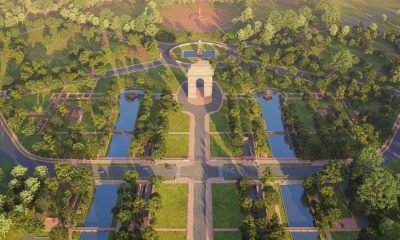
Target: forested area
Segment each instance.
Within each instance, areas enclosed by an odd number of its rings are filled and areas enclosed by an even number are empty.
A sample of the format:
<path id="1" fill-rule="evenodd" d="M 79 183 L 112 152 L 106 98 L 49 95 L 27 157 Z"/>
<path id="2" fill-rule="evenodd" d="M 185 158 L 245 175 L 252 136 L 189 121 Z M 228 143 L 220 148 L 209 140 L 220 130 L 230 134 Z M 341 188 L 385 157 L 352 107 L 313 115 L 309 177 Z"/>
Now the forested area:
<path id="1" fill-rule="evenodd" d="M 11 235 L 17 236 L 24 233 L 43 235 L 44 219 L 47 217 L 53 217 L 58 218 L 58 225 L 54 227 L 48 235 L 52 239 L 65 239 L 68 235 L 68 228 L 77 225 L 82 225 L 85 217 L 88 210 L 94 189 L 94 182 L 92 174 L 85 168 L 62 164 L 55 164 L 55 175 L 52 179 L 48 177 L 48 169 L 44 166 L 37 166 L 32 173 L 29 169 L 20 165 L 13 167 L 10 173 L 0 172 L 1 179 L 0 186 L 0 238 L 5 239 Z"/>

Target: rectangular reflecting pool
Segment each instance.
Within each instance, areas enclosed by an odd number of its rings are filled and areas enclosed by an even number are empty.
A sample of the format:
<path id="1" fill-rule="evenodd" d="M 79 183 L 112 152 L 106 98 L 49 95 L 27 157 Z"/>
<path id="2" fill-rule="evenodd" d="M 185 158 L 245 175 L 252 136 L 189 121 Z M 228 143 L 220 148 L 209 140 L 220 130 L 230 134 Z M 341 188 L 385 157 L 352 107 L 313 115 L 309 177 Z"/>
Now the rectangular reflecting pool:
<path id="1" fill-rule="evenodd" d="M 182 57 L 185 58 L 197 58 L 197 51 L 193 50 L 184 50 L 182 53 Z M 203 50 L 203 54 L 202 58 L 215 58 L 216 56 L 216 51 L 212 50 Z"/>
<path id="2" fill-rule="evenodd" d="M 81 233 L 80 234 L 80 240 L 108 240 L 109 236 L 109 233 L 107 232 L 83 232 Z"/>
<path id="3" fill-rule="evenodd" d="M 120 132 L 127 131 L 133 131 L 134 129 L 137 116 L 140 105 L 140 97 L 137 97 L 135 100 L 131 101 L 127 99 L 125 91 L 119 95 L 120 103 L 119 113 L 118 118 L 114 126 L 114 131 Z M 139 93 L 142 91 L 138 92 Z"/>
<path id="4" fill-rule="evenodd" d="M 280 188 L 282 196 L 289 227 L 315 227 L 312 215 L 308 207 L 305 206 L 302 201 L 302 197 L 304 189 L 301 184 L 291 184 L 289 185 L 280 185 Z"/>
<path id="5" fill-rule="evenodd" d="M 111 185 L 96 185 L 94 197 L 92 201 L 88 215 L 86 217 L 84 225 L 86 227 L 110 227 L 112 222 L 113 215 L 112 212 L 112 208 L 115 206 L 117 198 L 117 192 L 119 185 L 113 184 Z"/>
<path id="6" fill-rule="evenodd" d="M 317 232 L 291 232 L 290 235 L 292 240 L 319 240 L 319 233 Z"/>
<path id="7" fill-rule="evenodd" d="M 279 158 L 291 158 L 295 157 L 295 155 L 291 145 L 290 138 L 288 135 L 272 135 L 268 137 L 269 139 L 271 149 L 272 153 L 272 157 Z"/>
<path id="8" fill-rule="evenodd" d="M 107 157 L 128 157 L 129 150 L 131 142 L 133 136 L 131 135 L 112 135 L 112 137 L 108 148 Z"/>
<path id="9" fill-rule="evenodd" d="M 280 93 L 272 91 L 271 93 L 272 95 L 272 99 L 266 101 L 263 97 L 263 93 L 259 93 L 256 95 L 258 102 L 259 102 L 261 107 L 264 120 L 268 131 L 285 131 L 280 104 Z"/>

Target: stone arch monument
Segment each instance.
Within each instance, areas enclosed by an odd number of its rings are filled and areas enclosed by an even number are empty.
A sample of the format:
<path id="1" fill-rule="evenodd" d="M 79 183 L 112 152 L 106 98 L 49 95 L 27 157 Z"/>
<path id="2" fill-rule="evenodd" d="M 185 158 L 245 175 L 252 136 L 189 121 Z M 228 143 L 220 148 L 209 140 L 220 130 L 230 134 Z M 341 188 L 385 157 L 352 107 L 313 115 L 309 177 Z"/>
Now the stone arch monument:
<path id="1" fill-rule="evenodd" d="M 199 80 L 203 80 L 204 82 L 203 97 L 206 98 L 212 98 L 213 78 L 214 72 L 211 65 L 208 61 L 200 59 L 199 59 L 190 66 L 188 72 L 188 98 L 196 98 L 197 96 L 197 81 Z"/>

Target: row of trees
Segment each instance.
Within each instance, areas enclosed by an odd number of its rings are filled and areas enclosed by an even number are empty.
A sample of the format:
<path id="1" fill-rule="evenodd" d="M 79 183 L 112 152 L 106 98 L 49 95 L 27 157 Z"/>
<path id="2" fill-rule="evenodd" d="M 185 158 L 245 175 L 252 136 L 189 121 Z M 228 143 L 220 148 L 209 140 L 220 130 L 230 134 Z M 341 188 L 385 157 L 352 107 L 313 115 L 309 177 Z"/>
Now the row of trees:
<path id="1" fill-rule="evenodd" d="M 349 190 L 346 192 L 350 199 L 350 208 L 367 215 L 369 223 L 367 228 L 362 229 L 359 236 L 361 240 L 396 239 L 400 238 L 400 228 L 399 224 L 395 222 L 399 214 L 399 199 L 400 195 L 399 182 L 399 174 L 394 172 L 383 166 L 383 160 L 382 156 L 376 148 L 368 146 L 359 150 L 353 159 L 353 163 L 350 167 L 349 182 Z"/>
<path id="2" fill-rule="evenodd" d="M 138 114 L 136 121 L 136 124 L 134 132 L 134 139 L 131 143 L 130 151 L 135 154 L 140 155 L 144 155 L 145 149 L 148 145 L 152 137 L 153 133 L 153 127 L 151 123 L 151 111 L 153 104 L 153 94 L 147 91 L 141 98 L 141 102 Z"/>
<path id="3" fill-rule="evenodd" d="M 247 179 L 243 178 L 239 179 L 237 185 L 241 198 L 241 207 L 244 214 L 243 225 L 241 228 L 243 239 L 255 240 L 256 239 L 269 239 L 273 240 L 284 239 L 287 237 L 287 233 L 282 224 L 279 223 L 279 219 L 275 213 L 271 216 L 267 216 L 266 207 L 271 206 L 276 204 L 280 196 L 268 181 L 274 181 L 273 176 L 269 169 L 267 168 L 263 175 L 263 179 L 266 185 L 264 186 L 263 190 L 265 194 L 265 199 L 258 199 L 254 200 L 249 197 L 250 184 Z"/>
<path id="4" fill-rule="evenodd" d="M 338 206 L 338 200 L 335 193 L 345 179 L 345 167 L 343 163 L 339 161 L 333 160 L 328 163 L 322 171 L 318 172 L 311 176 L 306 178 L 303 183 L 307 199 L 310 201 L 310 205 L 314 216 L 316 225 L 321 229 L 325 230 L 330 228 L 341 219 L 342 215 L 341 209 Z"/>
<path id="5" fill-rule="evenodd" d="M 169 90 L 163 90 L 161 96 L 159 104 L 160 108 L 156 116 L 151 116 L 151 110 L 153 106 L 153 97 L 152 93 L 146 93 L 143 97 L 136 124 L 134 133 L 135 141 L 132 141 L 130 151 L 135 154 L 142 155 L 146 153 L 150 154 L 155 160 L 164 159 L 166 152 L 166 144 L 165 139 L 169 129 L 169 114 L 172 112 L 177 112 L 181 110 L 182 106 L 175 99 L 171 91 Z M 153 121 L 156 117 L 156 122 Z"/>
<path id="6" fill-rule="evenodd" d="M 227 97 L 228 113 L 228 121 L 229 127 L 231 134 L 232 144 L 232 148 L 234 152 L 234 155 L 238 156 L 242 155 L 243 144 L 243 140 L 244 136 L 241 123 L 241 111 L 237 98 L 237 93 L 233 90 L 231 90 L 228 95 Z"/>
<path id="7" fill-rule="evenodd" d="M 182 110 L 183 106 L 177 102 L 172 93 L 170 89 L 163 89 L 160 100 L 160 109 L 155 128 L 155 133 L 152 140 L 153 146 L 152 155 L 155 160 L 159 160 L 164 158 L 166 153 L 166 137 L 169 133 L 168 134 L 169 128 L 169 114 L 174 112 L 178 112 Z"/>
<path id="8" fill-rule="evenodd" d="M 138 182 L 139 176 L 137 172 L 129 170 L 124 175 L 124 181 L 120 186 L 118 190 L 118 197 L 117 204 L 112 210 L 114 215 L 122 225 L 119 232 L 113 238 L 117 240 L 128 239 L 155 240 L 160 238 L 157 233 L 151 226 L 147 226 L 143 231 L 140 230 L 144 222 L 145 215 L 151 215 L 151 223 L 156 222 L 156 213 L 161 207 L 161 197 L 155 190 L 151 194 L 150 199 L 146 200 L 143 196 L 139 195 L 138 186 Z M 153 190 L 158 187 L 162 180 L 162 178 L 158 176 L 152 176 L 151 181 Z M 132 222 L 134 226 L 133 232 L 128 230 L 129 226 Z"/>
<path id="9" fill-rule="evenodd" d="M 251 125 L 251 130 L 254 142 L 255 151 L 258 156 L 264 156 L 262 155 L 271 156 L 271 151 L 266 133 L 266 128 L 264 120 L 262 115 L 262 111 L 260 105 L 252 94 L 246 94 L 246 101 L 249 111 L 249 118 Z"/>

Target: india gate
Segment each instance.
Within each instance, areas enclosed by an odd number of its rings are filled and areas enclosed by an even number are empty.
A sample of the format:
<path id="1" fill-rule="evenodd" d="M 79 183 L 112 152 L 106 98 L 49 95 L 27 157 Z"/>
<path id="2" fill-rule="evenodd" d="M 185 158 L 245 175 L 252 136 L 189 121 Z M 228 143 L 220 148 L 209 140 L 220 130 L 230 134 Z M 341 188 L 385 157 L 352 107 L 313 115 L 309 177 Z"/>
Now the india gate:
<path id="1" fill-rule="evenodd" d="M 198 58 L 189 68 L 187 76 L 188 76 L 188 97 L 190 101 L 190 99 L 201 98 L 205 99 L 212 98 L 213 79 L 214 71 L 211 65 L 208 61 L 201 59 L 202 53 L 201 42 L 199 42 L 199 48 L 197 54 Z"/>

